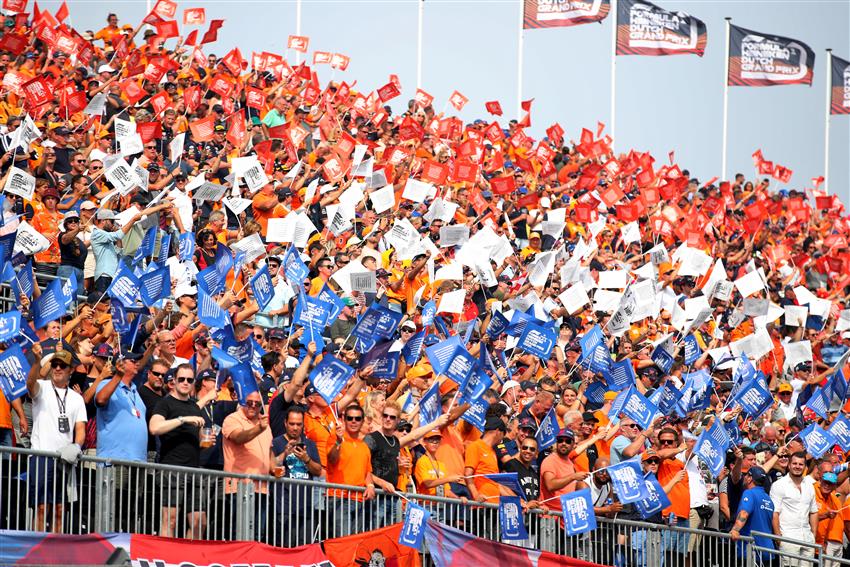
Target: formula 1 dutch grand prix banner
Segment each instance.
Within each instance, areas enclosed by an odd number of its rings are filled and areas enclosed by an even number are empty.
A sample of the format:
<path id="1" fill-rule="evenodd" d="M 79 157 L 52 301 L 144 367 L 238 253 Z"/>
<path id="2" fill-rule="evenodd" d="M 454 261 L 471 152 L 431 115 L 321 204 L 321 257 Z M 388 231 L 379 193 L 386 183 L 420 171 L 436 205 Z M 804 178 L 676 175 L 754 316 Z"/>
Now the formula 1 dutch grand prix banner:
<path id="1" fill-rule="evenodd" d="M 730 25 L 730 33 L 728 85 L 733 86 L 766 86 L 796 84 L 804 84 L 811 85 L 816 55 L 808 45 L 793 39 L 761 33 Z"/>
<path id="2" fill-rule="evenodd" d="M 547 0 L 525 0 L 523 26 L 526 29 L 570 26 L 601 21 L 607 16 L 610 10 L 610 0 L 563 0 L 559 1 Z"/>
<path id="3" fill-rule="evenodd" d="M 616 55 L 646 55 L 653 56 L 687 54 L 703 55 L 707 41 L 707 31 L 704 22 L 683 12 L 673 12 L 665 10 L 653 4 L 639 0 L 619 0 L 617 7 L 617 32 Z"/>

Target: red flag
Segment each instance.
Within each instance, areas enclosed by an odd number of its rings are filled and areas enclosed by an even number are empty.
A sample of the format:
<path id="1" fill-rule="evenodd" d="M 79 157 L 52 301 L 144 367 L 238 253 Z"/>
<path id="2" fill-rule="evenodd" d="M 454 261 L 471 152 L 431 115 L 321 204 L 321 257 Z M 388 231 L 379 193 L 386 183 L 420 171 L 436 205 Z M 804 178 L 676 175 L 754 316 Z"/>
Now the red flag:
<path id="1" fill-rule="evenodd" d="M 309 38 L 305 36 L 300 36 L 290 35 L 288 39 L 287 49 L 292 49 L 298 52 L 302 53 L 306 53 L 308 49 L 309 42 Z"/>
<path id="2" fill-rule="evenodd" d="M 131 105 L 134 104 L 146 96 L 146 92 L 142 89 L 136 81 L 132 79 L 127 79 L 120 83 L 121 90 Z"/>
<path id="3" fill-rule="evenodd" d="M 48 80 L 44 76 L 39 76 L 22 85 L 21 88 L 23 91 L 29 106 L 32 110 L 52 99 L 53 95 L 53 90 Z"/>
<path id="4" fill-rule="evenodd" d="M 136 131 L 140 136 L 144 144 L 155 139 L 162 139 L 162 124 L 158 121 L 152 121 L 154 122 L 138 123 L 136 125 Z"/>
<path id="5" fill-rule="evenodd" d="M 66 2 L 63 0 L 61 5 L 55 14 L 56 20 L 60 22 L 66 19 L 69 15 L 69 10 Z"/>
<path id="6" fill-rule="evenodd" d="M 3 9 L 9 12 L 14 13 L 21 13 L 25 11 L 28 0 L 3 0 L 2 5 Z M 35 7 L 36 12 L 34 15 L 34 20 L 38 20 L 38 8 L 36 2 Z"/>
<path id="7" fill-rule="evenodd" d="M 531 108 L 531 106 L 534 100 L 535 99 L 528 99 L 530 100 L 522 101 L 521 104 L 521 109 L 526 112 L 530 114 Z"/>
<path id="8" fill-rule="evenodd" d="M 422 171 L 420 176 L 421 180 L 430 182 L 436 185 L 443 185 L 445 184 L 449 174 L 449 168 L 446 164 L 427 159 L 422 166 Z"/>
<path id="9" fill-rule="evenodd" d="M 222 62 L 233 75 L 237 77 L 242 73 L 244 62 L 242 55 L 238 48 L 236 46 L 222 58 Z"/>
<path id="10" fill-rule="evenodd" d="M 163 40 L 179 36 L 179 31 L 177 23 L 175 20 L 169 20 L 156 23 L 155 25 L 157 34 Z"/>
<path id="11" fill-rule="evenodd" d="M 206 117 L 189 123 L 189 126 L 192 133 L 193 142 L 199 142 L 212 140 L 214 132 L 215 120 L 214 116 L 208 116 Z"/>
<path id="12" fill-rule="evenodd" d="M 205 8 L 188 8 L 184 10 L 183 21 L 185 25 L 203 25 L 205 22 Z"/>
<path id="13" fill-rule="evenodd" d="M 187 110 L 190 113 L 197 109 L 201 101 L 201 92 L 199 86 L 195 85 L 183 90 L 183 100 Z"/>
<path id="14" fill-rule="evenodd" d="M 414 140 L 421 140 L 424 136 L 424 129 L 414 120 L 408 115 L 399 126 L 398 132 L 399 140 L 401 141 Z"/>
<path id="15" fill-rule="evenodd" d="M 494 194 L 503 195 L 510 194 L 516 190 L 516 186 L 514 177 L 512 174 L 490 179 L 490 186 L 491 190 Z"/>
<path id="16" fill-rule="evenodd" d="M 607 207 L 611 207 L 624 197 L 624 195 L 618 183 L 614 182 L 604 189 L 598 190 L 599 197 Z"/>
<path id="17" fill-rule="evenodd" d="M 262 90 L 252 87 L 246 87 L 246 106 L 261 111 L 266 102 L 267 95 Z"/>
<path id="18" fill-rule="evenodd" d="M 324 64 L 329 64 L 332 56 L 330 52 L 320 51 L 315 51 L 313 57 L 313 65 Z"/>
<path id="19" fill-rule="evenodd" d="M 198 30 L 196 29 L 197 30 L 192 30 L 187 37 L 184 43 L 188 46 L 195 46 L 197 42 Z"/>
<path id="20" fill-rule="evenodd" d="M 468 98 L 456 90 L 450 95 L 449 101 L 456 110 L 461 111 L 468 101 Z"/>
<path id="21" fill-rule="evenodd" d="M 332 68 L 337 69 L 341 71 L 345 71 L 350 63 L 350 57 L 338 53 L 334 53 L 331 57 L 330 64 Z"/>
<path id="22" fill-rule="evenodd" d="M 167 109 L 172 106 L 170 94 L 163 90 L 151 97 L 148 102 L 154 109 L 156 115 L 158 115 Z"/>
<path id="23" fill-rule="evenodd" d="M 598 122 L 597 125 L 596 137 L 599 138 L 604 130 L 605 126 L 605 124 L 601 122 Z"/>
<path id="24" fill-rule="evenodd" d="M 396 85 L 392 82 L 390 82 L 378 89 L 378 95 L 380 99 L 384 103 L 398 96 L 399 96 L 400 92 Z"/>
<path id="25" fill-rule="evenodd" d="M 0 40 L 0 51 L 7 51 L 12 53 L 17 56 L 21 54 L 26 49 L 28 42 L 28 38 L 24 35 L 5 33 Z"/>
<path id="26" fill-rule="evenodd" d="M 71 93 L 63 93 L 62 102 L 62 106 L 64 110 L 63 114 L 66 120 L 67 119 L 74 114 L 81 111 L 86 107 L 87 101 L 86 91 L 75 91 Z"/>
<path id="27" fill-rule="evenodd" d="M 232 114 L 229 120 L 229 127 L 226 135 L 226 139 L 231 142 L 234 146 L 238 148 L 242 147 L 248 135 L 243 111 L 240 109 L 239 111 Z"/>
<path id="28" fill-rule="evenodd" d="M 485 107 L 488 112 L 493 115 L 502 116 L 503 112 L 499 102 L 497 101 L 491 101 L 485 103 Z"/>
<path id="29" fill-rule="evenodd" d="M 556 123 L 551 126 L 546 131 L 547 137 L 551 140 L 557 145 L 561 145 L 563 141 L 564 130 L 560 125 Z"/>
<path id="30" fill-rule="evenodd" d="M 165 20 L 174 19 L 177 7 L 177 3 L 170 0 L 157 0 L 152 11 L 152 13 L 157 15 L 160 19 Z"/>
<path id="31" fill-rule="evenodd" d="M 451 175 L 452 179 L 458 182 L 475 183 L 478 177 L 478 166 L 470 162 L 462 160 L 456 160 Z"/>
<path id="32" fill-rule="evenodd" d="M 211 20 L 209 28 L 200 41 L 201 45 L 217 41 L 217 32 L 223 25 L 224 20 L 216 19 Z"/>

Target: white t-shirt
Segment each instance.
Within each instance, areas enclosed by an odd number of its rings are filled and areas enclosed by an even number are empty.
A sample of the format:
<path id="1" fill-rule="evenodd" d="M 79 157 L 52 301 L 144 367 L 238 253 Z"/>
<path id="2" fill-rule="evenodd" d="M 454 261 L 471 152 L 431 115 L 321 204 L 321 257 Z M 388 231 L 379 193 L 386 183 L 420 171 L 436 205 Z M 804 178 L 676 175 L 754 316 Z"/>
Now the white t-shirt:
<path id="1" fill-rule="evenodd" d="M 72 389 L 55 388 L 51 380 L 38 380 L 39 389 L 38 394 L 33 400 L 32 411 L 33 415 L 32 448 L 45 451 L 57 451 L 74 442 L 75 423 L 85 423 L 87 419 L 85 404 L 82 396 Z M 60 402 L 65 404 L 65 413 L 69 422 L 69 432 L 60 434 L 59 428 Z"/>
<path id="2" fill-rule="evenodd" d="M 708 493 L 707 486 L 699 468 L 699 464 L 696 459 L 689 459 L 686 464 L 686 469 L 688 476 L 690 499 L 690 507 L 693 509 L 708 504 Z M 681 461 L 685 461 L 685 453 L 680 453 L 676 458 Z"/>

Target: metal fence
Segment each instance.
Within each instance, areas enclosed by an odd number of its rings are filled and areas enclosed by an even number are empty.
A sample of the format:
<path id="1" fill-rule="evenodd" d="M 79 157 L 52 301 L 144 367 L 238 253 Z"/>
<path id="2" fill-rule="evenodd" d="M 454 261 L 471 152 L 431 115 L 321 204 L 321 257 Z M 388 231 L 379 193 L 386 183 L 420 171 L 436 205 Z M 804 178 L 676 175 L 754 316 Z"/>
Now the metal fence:
<path id="1" fill-rule="evenodd" d="M 97 532 L 125 532 L 213 540 L 254 540 L 286 548 L 367 531 L 402 521 L 406 503 L 412 501 L 428 509 L 434 519 L 486 539 L 500 540 L 498 506 L 416 494 L 391 495 L 380 492 L 374 500 L 363 502 L 363 488 L 318 482 L 122 461 L 83 455 L 75 465 L 65 464 L 56 454 L 18 448 L 0 447 L 0 529 L 24 530 L 74 534 Z M 725 533 L 618 519 L 597 518 L 597 530 L 577 536 L 566 536 L 560 516 L 533 511 L 525 517 L 528 539 L 506 543 L 567 555 L 603 565 L 622 567 L 710 567 L 799 565 L 804 567 L 850 565 L 840 558 L 817 555 L 818 545 L 760 533 L 761 544 L 746 536 L 735 542 Z"/>

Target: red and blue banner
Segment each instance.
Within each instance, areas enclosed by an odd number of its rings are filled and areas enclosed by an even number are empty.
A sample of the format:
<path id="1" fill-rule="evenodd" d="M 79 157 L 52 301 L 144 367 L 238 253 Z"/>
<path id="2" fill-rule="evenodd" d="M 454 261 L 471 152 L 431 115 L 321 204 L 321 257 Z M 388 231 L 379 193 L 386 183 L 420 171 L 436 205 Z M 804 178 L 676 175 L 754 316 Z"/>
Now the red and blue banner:
<path id="1" fill-rule="evenodd" d="M 668 11 L 648 2 L 640 0 L 619 0 L 617 7 L 617 32 L 616 55 L 643 55 L 654 56 L 688 54 L 703 55 L 707 41 L 707 29 L 704 22 L 686 13 Z"/>
<path id="2" fill-rule="evenodd" d="M 761 33 L 730 25 L 729 65 L 728 82 L 729 86 L 768 86 L 794 84 L 812 84 L 815 53 L 810 47 L 803 43 L 793 39 Z"/>
<path id="3" fill-rule="evenodd" d="M 550 0 L 525 0 L 524 11 L 523 28 L 529 29 L 570 26 L 601 21 L 607 16 L 610 10 L 610 0 L 566 0 L 554 2 Z"/>
<path id="4" fill-rule="evenodd" d="M 830 113 L 834 115 L 846 114 L 850 114 L 850 62 L 832 55 L 831 62 L 831 96 Z"/>

